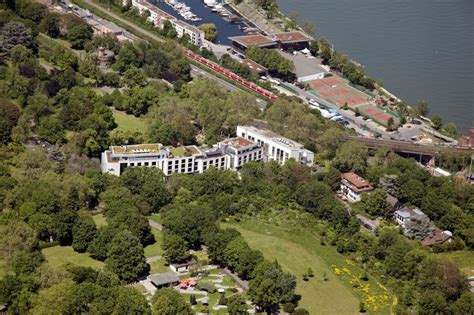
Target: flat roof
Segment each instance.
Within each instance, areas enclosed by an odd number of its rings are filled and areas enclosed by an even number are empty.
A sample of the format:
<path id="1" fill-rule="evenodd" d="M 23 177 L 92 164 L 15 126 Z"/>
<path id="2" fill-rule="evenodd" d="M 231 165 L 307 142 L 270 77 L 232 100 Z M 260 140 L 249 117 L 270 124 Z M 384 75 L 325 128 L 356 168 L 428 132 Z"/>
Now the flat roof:
<path id="1" fill-rule="evenodd" d="M 303 33 L 299 31 L 294 31 L 292 32 L 285 32 L 273 34 L 281 43 L 306 42 L 311 40 L 311 39 Z"/>
<path id="2" fill-rule="evenodd" d="M 255 145 L 255 142 L 252 141 L 242 137 L 237 137 L 233 138 L 228 138 L 222 141 L 224 143 L 232 146 L 237 149 L 239 149 L 254 145 Z"/>
<path id="3" fill-rule="evenodd" d="M 172 283 L 179 282 L 179 279 L 175 272 L 168 272 L 167 273 L 163 273 L 152 275 L 148 277 L 151 282 L 156 286 L 158 286 Z"/>
<path id="4" fill-rule="evenodd" d="M 304 147 L 303 145 L 295 141 L 282 136 L 270 130 L 266 129 L 262 129 L 252 126 L 238 126 L 249 130 L 253 132 L 265 137 L 268 138 L 273 141 L 283 145 L 291 149 L 303 149 Z"/>
<path id="5" fill-rule="evenodd" d="M 229 37 L 229 39 L 242 45 L 246 47 L 255 46 L 269 46 L 267 45 L 277 44 L 277 41 L 270 38 L 266 36 L 258 34 L 259 35 L 247 35 L 241 36 Z"/>
<path id="6" fill-rule="evenodd" d="M 171 154 L 175 157 L 191 156 L 193 155 L 203 153 L 195 146 L 180 146 L 178 147 L 170 147 L 168 148 Z"/>
<path id="7" fill-rule="evenodd" d="M 127 155 L 128 154 L 132 155 L 133 154 L 141 154 L 158 153 L 161 151 L 162 145 L 158 143 L 154 143 L 156 144 L 140 144 L 132 145 L 114 146 L 110 147 L 113 154 Z"/>
<path id="8" fill-rule="evenodd" d="M 239 62 L 247 66 L 253 72 L 264 72 L 268 71 L 268 69 L 252 60 L 248 59 L 242 59 L 244 60 L 239 60 Z"/>

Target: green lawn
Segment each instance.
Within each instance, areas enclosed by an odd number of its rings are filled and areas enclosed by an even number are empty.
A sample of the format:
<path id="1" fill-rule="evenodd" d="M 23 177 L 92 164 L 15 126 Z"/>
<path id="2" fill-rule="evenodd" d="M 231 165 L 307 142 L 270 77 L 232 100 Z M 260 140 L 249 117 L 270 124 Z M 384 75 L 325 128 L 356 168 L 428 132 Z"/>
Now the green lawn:
<path id="1" fill-rule="evenodd" d="M 99 228 L 107 225 L 106 218 L 102 213 L 99 213 L 92 216 L 92 217 L 97 228 Z"/>
<path id="2" fill-rule="evenodd" d="M 136 117 L 132 115 L 127 114 L 124 112 L 118 111 L 114 109 L 112 109 L 113 114 L 115 121 L 118 125 L 118 129 L 122 131 L 127 131 L 140 132 L 144 135 L 147 131 L 147 125 L 144 120 Z"/>
<path id="3" fill-rule="evenodd" d="M 304 231 L 293 231 L 254 220 L 250 222 L 226 224 L 222 225 L 236 228 L 248 242 L 250 247 L 262 251 L 266 259 L 272 260 L 277 259 L 284 270 L 294 273 L 297 277 L 297 284 L 296 293 L 302 296 L 300 306 L 309 310 L 311 314 L 358 314 L 359 298 L 365 301 L 367 306 L 371 308 L 371 314 L 389 313 L 389 307 L 391 303 L 391 297 L 384 287 L 373 279 L 368 282 L 359 283 L 358 277 L 362 272 L 355 264 L 336 252 L 333 247 L 320 245 L 319 239 L 311 234 Z M 314 277 L 306 282 L 302 280 L 302 274 L 306 273 L 309 267 L 313 270 Z M 328 281 L 323 281 L 321 276 L 326 273 Z M 358 288 L 353 287 L 355 281 Z"/>
<path id="4" fill-rule="evenodd" d="M 156 229 L 152 228 L 151 227 L 151 231 L 155 238 L 156 242 L 153 244 L 149 245 L 144 248 L 145 256 L 146 258 L 155 256 L 159 256 L 163 254 L 163 251 L 161 247 L 163 237 L 162 232 Z"/>
<path id="5" fill-rule="evenodd" d="M 445 259 L 449 259 L 453 261 L 467 276 L 474 276 L 474 251 L 466 249 L 465 250 L 452 252 L 433 254 L 438 257 Z"/>
<path id="6" fill-rule="evenodd" d="M 0 279 L 1 279 L 7 274 L 6 265 L 6 261 L 2 259 L 0 259 Z"/>
<path id="7" fill-rule="evenodd" d="M 78 266 L 91 267 L 97 269 L 103 269 L 104 263 L 93 259 L 86 253 L 78 253 L 73 250 L 71 246 L 56 246 L 44 249 L 43 248 L 42 252 L 46 259 L 53 268 L 59 267 L 68 263 L 73 264 Z"/>
<path id="8" fill-rule="evenodd" d="M 172 270 L 167 266 L 165 264 L 165 260 L 163 259 L 161 259 L 150 263 L 150 269 L 149 273 L 150 275 L 158 273 L 170 272 Z"/>

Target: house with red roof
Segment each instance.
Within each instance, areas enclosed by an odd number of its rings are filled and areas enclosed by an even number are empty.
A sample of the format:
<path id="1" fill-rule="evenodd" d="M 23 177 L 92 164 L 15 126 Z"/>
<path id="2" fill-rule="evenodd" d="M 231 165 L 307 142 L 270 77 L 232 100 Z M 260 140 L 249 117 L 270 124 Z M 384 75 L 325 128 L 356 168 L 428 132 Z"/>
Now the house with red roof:
<path id="1" fill-rule="evenodd" d="M 373 185 L 369 182 L 353 172 L 349 172 L 341 174 L 340 189 L 342 193 L 349 201 L 353 202 L 360 201 L 362 193 L 368 193 L 374 190 Z"/>

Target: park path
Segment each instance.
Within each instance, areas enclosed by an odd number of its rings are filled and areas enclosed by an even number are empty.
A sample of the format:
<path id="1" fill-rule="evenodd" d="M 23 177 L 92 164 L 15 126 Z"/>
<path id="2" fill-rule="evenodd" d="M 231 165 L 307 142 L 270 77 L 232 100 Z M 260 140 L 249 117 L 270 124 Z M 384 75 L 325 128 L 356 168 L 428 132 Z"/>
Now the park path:
<path id="1" fill-rule="evenodd" d="M 153 228 L 157 229 L 161 231 L 163 229 L 163 225 L 156 222 L 150 219 L 148 219 L 149 225 Z"/>
<path id="2" fill-rule="evenodd" d="M 225 269 L 222 269 L 226 274 L 239 284 L 244 290 L 248 290 L 249 289 L 249 285 L 248 281 L 242 279 L 238 277 L 238 275 L 234 273 L 230 270 L 227 268 L 223 268 Z"/>
<path id="3" fill-rule="evenodd" d="M 154 256 L 146 258 L 146 262 L 149 263 L 160 260 L 164 257 L 161 256 Z"/>

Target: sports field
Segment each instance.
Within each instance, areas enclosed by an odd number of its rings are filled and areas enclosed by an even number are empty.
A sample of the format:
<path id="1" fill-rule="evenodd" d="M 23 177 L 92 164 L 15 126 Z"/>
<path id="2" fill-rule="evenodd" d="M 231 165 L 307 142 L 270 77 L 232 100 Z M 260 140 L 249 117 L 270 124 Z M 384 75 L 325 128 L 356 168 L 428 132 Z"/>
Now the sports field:
<path id="1" fill-rule="evenodd" d="M 386 126 L 390 118 L 392 118 L 395 123 L 398 119 L 390 114 L 375 106 L 370 104 L 366 105 L 363 105 L 358 107 L 359 110 L 362 115 L 370 117 L 373 120 L 381 124 Z"/>
<path id="2" fill-rule="evenodd" d="M 326 78 L 308 81 L 307 82 L 315 93 L 320 96 L 320 97 L 330 101 L 340 107 L 344 106 L 347 103 L 348 106 L 353 107 L 363 104 L 368 103 L 372 97 L 350 86 L 347 81 L 340 77 L 336 76 L 332 76 Z"/>

